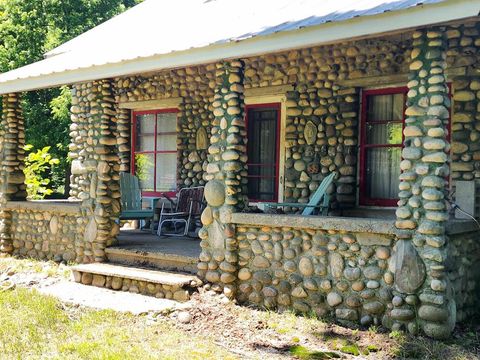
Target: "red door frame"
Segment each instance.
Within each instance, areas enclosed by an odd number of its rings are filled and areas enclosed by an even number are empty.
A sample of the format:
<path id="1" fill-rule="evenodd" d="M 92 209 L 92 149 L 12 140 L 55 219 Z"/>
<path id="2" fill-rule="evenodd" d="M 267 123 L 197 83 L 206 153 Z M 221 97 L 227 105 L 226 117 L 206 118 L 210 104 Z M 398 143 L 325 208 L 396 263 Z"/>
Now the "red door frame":
<path id="1" fill-rule="evenodd" d="M 160 196 L 165 193 L 168 196 L 175 196 L 177 191 L 163 192 L 156 192 L 156 186 L 157 164 L 156 162 L 157 154 L 168 153 L 170 154 L 173 153 L 177 154 L 177 150 L 169 150 L 157 151 L 157 136 L 159 135 L 157 132 L 157 115 L 163 113 L 173 113 L 178 114 L 178 108 L 169 108 L 167 109 L 155 110 L 137 111 L 133 111 L 132 115 L 131 128 L 131 172 L 134 176 L 135 172 L 135 154 L 139 153 L 144 154 L 154 154 L 154 191 L 148 191 L 142 192 L 142 196 Z M 154 134 L 154 147 L 153 151 L 145 151 L 137 152 L 135 151 L 136 145 L 136 136 L 137 116 L 141 115 L 155 115 Z M 176 134 L 176 130 L 175 132 L 168 132 L 160 133 L 160 135 L 169 135 Z"/>
<path id="2" fill-rule="evenodd" d="M 276 135 L 275 144 L 276 148 L 275 157 L 275 179 L 274 183 L 275 187 L 273 200 L 261 200 L 249 198 L 250 201 L 269 202 L 274 202 L 278 201 L 279 183 L 279 177 L 280 169 L 279 165 L 280 155 L 280 143 L 281 121 L 281 103 L 263 103 L 261 104 L 255 104 L 245 105 L 245 126 L 247 133 L 247 140 L 248 138 L 248 110 L 253 109 L 262 109 L 269 108 L 273 109 L 277 111 L 277 120 Z M 247 142 L 247 154 L 248 152 L 248 140 Z M 271 164 L 262 164 L 264 166 Z M 247 161 L 247 166 L 250 165 Z M 261 177 L 260 175 L 255 177 Z"/>
<path id="3" fill-rule="evenodd" d="M 396 87 L 392 88 L 388 88 L 369 90 L 363 90 L 362 95 L 362 103 L 360 127 L 361 138 L 360 139 L 360 168 L 359 175 L 360 179 L 359 205 L 382 206 L 396 206 L 398 199 L 380 199 L 367 197 L 366 162 L 366 151 L 370 148 L 395 147 L 403 148 L 404 138 L 403 131 L 405 123 L 405 117 L 406 103 L 408 88 L 406 87 Z M 403 93 L 404 97 L 402 119 L 394 122 L 402 123 L 402 140 L 401 144 L 389 145 L 366 144 L 367 128 L 367 123 L 384 123 L 384 121 L 375 121 L 369 122 L 367 118 L 367 100 L 368 96 L 377 95 L 384 95 Z"/>

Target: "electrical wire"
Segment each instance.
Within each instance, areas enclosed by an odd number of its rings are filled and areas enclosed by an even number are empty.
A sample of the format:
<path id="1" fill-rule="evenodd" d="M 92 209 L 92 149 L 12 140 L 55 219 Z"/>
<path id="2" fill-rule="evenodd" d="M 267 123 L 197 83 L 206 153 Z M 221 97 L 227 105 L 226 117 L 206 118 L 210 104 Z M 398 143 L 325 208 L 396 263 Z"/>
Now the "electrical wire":
<path id="1" fill-rule="evenodd" d="M 458 210 L 459 211 L 465 215 L 471 218 L 477 225 L 480 230 L 480 224 L 475 217 L 468 213 L 462 209 L 456 204 L 452 202 L 451 201 L 451 205 L 454 210 Z"/>

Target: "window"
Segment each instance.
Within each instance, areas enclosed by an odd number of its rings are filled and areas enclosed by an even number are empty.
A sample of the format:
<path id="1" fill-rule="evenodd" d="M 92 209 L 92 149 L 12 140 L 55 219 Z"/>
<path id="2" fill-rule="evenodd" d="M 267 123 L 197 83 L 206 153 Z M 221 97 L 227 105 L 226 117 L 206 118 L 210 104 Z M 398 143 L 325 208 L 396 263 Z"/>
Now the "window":
<path id="1" fill-rule="evenodd" d="M 177 138 L 176 131 L 176 110 L 174 109 L 152 111 L 134 112 L 133 116 L 132 171 L 139 178 L 142 191 L 144 195 L 158 195 L 165 192 L 168 193 L 175 192 L 176 188 L 177 158 L 176 142 Z"/>
<path id="2" fill-rule="evenodd" d="M 403 140 L 403 130 L 407 88 L 390 88 L 392 89 L 370 90 L 363 92 L 360 153 L 361 164 L 360 171 L 360 205 L 395 206 L 397 202 L 400 170 L 401 153 Z"/>
<path id="3" fill-rule="evenodd" d="M 279 159 L 279 134 L 280 112 L 280 104 L 262 104 L 260 105 L 248 105 L 246 108 L 246 119 L 248 143 L 247 142 L 248 165 L 248 195 L 251 201 L 277 201 L 278 195 Z"/>

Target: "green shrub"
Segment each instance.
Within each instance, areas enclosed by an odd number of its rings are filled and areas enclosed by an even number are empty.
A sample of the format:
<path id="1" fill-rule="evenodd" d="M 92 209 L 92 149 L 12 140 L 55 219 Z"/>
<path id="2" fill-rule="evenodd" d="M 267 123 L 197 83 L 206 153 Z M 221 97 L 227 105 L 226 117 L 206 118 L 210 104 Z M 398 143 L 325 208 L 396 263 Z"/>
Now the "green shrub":
<path id="1" fill-rule="evenodd" d="M 50 179 L 54 166 L 59 164 L 59 159 L 53 158 L 50 152 L 50 145 L 36 151 L 34 151 L 32 145 L 26 145 L 24 148 L 27 152 L 30 151 L 25 160 L 25 166 L 24 170 L 25 178 L 25 183 L 27 187 L 27 195 L 29 200 L 37 200 L 45 198 L 45 196 L 52 194 L 54 192 L 51 188 L 51 179 Z"/>

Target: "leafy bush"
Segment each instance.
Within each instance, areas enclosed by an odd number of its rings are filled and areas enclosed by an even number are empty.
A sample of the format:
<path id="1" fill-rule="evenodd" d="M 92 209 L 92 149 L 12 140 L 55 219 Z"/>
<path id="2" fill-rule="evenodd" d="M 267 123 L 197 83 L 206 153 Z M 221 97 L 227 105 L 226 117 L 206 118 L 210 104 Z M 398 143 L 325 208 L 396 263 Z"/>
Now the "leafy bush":
<path id="1" fill-rule="evenodd" d="M 50 154 L 50 145 L 36 151 L 32 151 L 33 147 L 32 145 L 26 145 L 24 148 L 27 152 L 30 151 L 25 160 L 25 166 L 24 170 L 25 178 L 25 182 L 27 186 L 27 194 L 29 199 L 33 200 L 37 200 L 45 198 L 45 196 L 52 194 L 54 192 L 51 188 L 51 179 L 50 179 L 54 166 L 59 164 L 59 160 Z"/>

